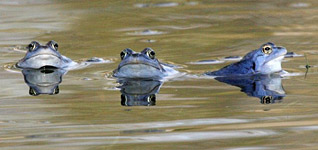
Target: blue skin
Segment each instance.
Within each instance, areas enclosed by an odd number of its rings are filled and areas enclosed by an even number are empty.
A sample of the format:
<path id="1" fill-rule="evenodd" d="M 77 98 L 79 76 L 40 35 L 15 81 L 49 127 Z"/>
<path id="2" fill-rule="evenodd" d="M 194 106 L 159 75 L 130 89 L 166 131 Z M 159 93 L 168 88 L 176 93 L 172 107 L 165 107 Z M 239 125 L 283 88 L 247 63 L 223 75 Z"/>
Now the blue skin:
<path id="1" fill-rule="evenodd" d="M 24 58 L 19 61 L 16 65 L 18 68 L 27 69 L 38 69 L 45 66 L 53 67 L 58 68 L 65 68 L 72 60 L 66 57 L 61 55 L 58 51 L 58 45 L 57 43 L 53 41 L 49 41 L 46 45 L 42 45 L 36 41 L 32 41 L 28 46 L 28 50 Z"/>
<path id="2" fill-rule="evenodd" d="M 123 50 L 120 55 L 122 60 L 119 65 L 117 69 L 113 71 L 113 76 L 119 78 L 124 78 L 145 79 L 160 79 L 166 76 L 167 76 L 167 72 L 164 68 L 163 64 L 160 63 L 155 57 L 155 52 L 150 48 L 145 48 L 142 52 L 138 53 L 128 48 L 124 50 Z"/>
<path id="3" fill-rule="evenodd" d="M 281 62 L 287 52 L 287 50 L 283 47 L 279 47 L 274 44 L 274 43 L 269 42 L 264 44 L 260 47 L 261 48 L 252 51 L 245 55 L 241 61 L 231 64 L 217 71 L 211 72 L 206 72 L 205 75 L 216 76 L 238 76 L 242 75 L 263 74 L 270 74 L 282 71 L 281 64 Z"/>
<path id="4" fill-rule="evenodd" d="M 163 82 L 158 81 L 154 80 L 138 80 L 132 79 L 134 80 L 125 79 L 127 80 L 119 80 L 119 83 L 123 85 L 118 88 L 122 89 L 119 91 L 123 94 L 121 94 L 121 105 L 126 106 L 151 106 L 156 104 L 156 94 L 158 93 Z"/>
<path id="5" fill-rule="evenodd" d="M 276 102 L 282 100 L 285 96 L 285 92 L 284 90 L 281 82 L 282 78 L 278 75 L 271 75 L 273 76 L 263 75 L 251 76 L 235 78 L 229 77 L 216 77 L 215 79 L 221 82 L 227 83 L 227 84 L 235 86 L 240 87 L 242 92 L 246 93 L 248 96 L 257 97 L 260 99 L 260 103 L 265 104 L 275 103 Z"/>

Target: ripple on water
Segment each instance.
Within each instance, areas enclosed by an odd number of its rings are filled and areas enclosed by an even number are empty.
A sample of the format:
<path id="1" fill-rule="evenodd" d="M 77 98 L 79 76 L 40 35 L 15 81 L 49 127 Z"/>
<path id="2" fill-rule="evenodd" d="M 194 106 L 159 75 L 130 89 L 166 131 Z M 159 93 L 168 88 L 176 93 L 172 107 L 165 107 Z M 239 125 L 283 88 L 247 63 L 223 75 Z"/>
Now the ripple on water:
<path id="1" fill-rule="evenodd" d="M 298 8 L 305 8 L 311 6 L 311 4 L 310 3 L 306 3 L 301 2 L 297 3 L 294 3 L 290 5 L 291 7 Z"/>
<path id="2" fill-rule="evenodd" d="M 195 1 L 189 1 L 191 2 L 180 3 L 174 2 L 170 2 L 154 3 L 139 3 L 134 5 L 135 7 L 140 8 L 155 7 L 175 7 L 181 5 L 187 5 L 191 6 L 198 5 L 199 3 Z"/>
<path id="3" fill-rule="evenodd" d="M 285 54 L 285 58 L 297 57 L 301 57 L 304 55 L 300 55 L 294 52 L 288 52 Z"/>
<path id="4" fill-rule="evenodd" d="M 238 148 L 231 148 L 227 150 L 264 150 L 275 149 L 271 147 L 240 147 Z"/>
<path id="5" fill-rule="evenodd" d="M 220 64 L 225 62 L 226 61 L 218 60 L 199 60 L 201 61 L 191 62 L 187 63 L 190 64 L 201 65 L 204 64 Z"/>
<path id="6" fill-rule="evenodd" d="M 69 26 L 68 22 L 72 21 L 70 17 L 66 17 L 65 13 L 61 13 L 62 9 L 60 9 L 57 4 L 54 8 L 50 5 L 45 4 L 52 4 L 52 1 L 46 0 L 41 1 L 31 0 L 4 0 L 0 2 L 0 13 L 2 14 L 0 17 L 1 18 L 0 23 L 0 30 L 3 30 L 0 33 L 0 44 L 6 45 L 11 44 L 24 44 L 30 42 L 29 40 L 42 34 L 48 33 L 52 31 L 63 31 Z M 35 11 L 29 11 L 31 10 L 37 10 Z"/>
<path id="7" fill-rule="evenodd" d="M 129 35 L 158 35 L 168 33 L 166 32 L 154 30 L 150 30 L 148 29 L 146 30 L 140 31 L 130 32 L 126 34 Z"/>
<path id="8" fill-rule="evenodd" d="M 166 2 L 164 3 L 153 3 L 155 4 L 149 3 L 143 3 L 135 4 L 134 6 L 139 8 L 154 7 L 175 7 L 179 5 L 179 3 L 173 2 Z"/>
<path id="9" fill-rule="evenodd" d="M 223 60 L 230 61 L 239 61 L 243 58 L 240 56 L 228 56 L 223 58 L 225 59 Z"/>
<path id="10" fill-rule="evenodd" d="M 155 40 L 148 39 L 139 40 L 142 42 L 147 43 L 153 43 L 157 41 Z"/>
<path id="11" fill-rule="evenodd" d="M 133 136 L 110 136 L 88 137 L 78 137 L 60 138 L 52 140 L 56 143 L 56 146 L 73 145 L 71 146 L 90 145 L 96 145 L 113 144 L 115 139 L 117 144 L 140 143 L 144 143 L 167 142 L 181 142 L 190 141 L 211 140 L 228 139 L 241 138 L 262 137 L 266 136 L 270 136 L 278 134 L 277 132 L 270 130 L 235 130 L 231 131 L 225 131 L 203 132 L 190 132 L 168 133 L 162 133 L 145 135 Z M 64 142 L 68 142 L 65 145 Z"/>
<path id="12" fill-rule="evenodd" d="M 303 126 L 299 127 L 294 127 L 290 128 L 290 130 L 297 131 L 314 131 L 318 130 L 318 126 Z"/>

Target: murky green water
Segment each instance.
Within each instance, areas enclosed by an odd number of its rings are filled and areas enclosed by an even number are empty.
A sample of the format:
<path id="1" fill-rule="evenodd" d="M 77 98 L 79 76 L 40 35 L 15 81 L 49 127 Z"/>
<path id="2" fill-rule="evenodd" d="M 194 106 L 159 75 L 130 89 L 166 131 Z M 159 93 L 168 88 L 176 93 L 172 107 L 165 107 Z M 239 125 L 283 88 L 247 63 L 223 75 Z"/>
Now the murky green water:
<path id="1" fill-rule="evenodd" d="M 194 1 L 176 0 L 161 6 L 157 1 L 39 1 L 5 0 L 0 2 L 0 53 L 0 81 L 1 85 L 0 102 L 0 149 L 94 149 L 98 150 L 107 149 L 224 149 L 228 150 L 291 149 L 317 149 L 318 116 L 317 69 L 318 40 L 317 25 L 318 4 L 315 0 L 295 1 L 237 1 L 233 0 L 221 1 Z M 132 93 L 145 86 L 151 91 L 161 90 L 156 96 L 155 106 L 136 106 L 132 107 L 122 106 L 120 89 L 116 88 L 119 84 L 109 75 L 119 62 L 119 52 L 128 47 L 138 51 L 146 47 L 154 48 L 160 60 L 182 66 L 178 71 L 193 75 L 198 75 L 206 71 L 216 70 L 231 62 L 204 65 L 190 64 L 199 60 L 218 59 L 228 56 L 244 55 L 267 41 L 271 41 L 301 55 L 306 54 L 311 67 L 304 79 L 306 61 L 304 57 L 286 58 L 282 65 L 284 69 L 294 75 L 275 80 L 270 80 L 263 83 L 253 83 L 265 89 L 280 91 L 286 97 L 269 104 L 262 104 L 260 98 L 247 96 L 239 87 L 229 85 L 210 78 L 188 78 L 184 77 L 165 82 L 161 86 L 156 83 L 135 83 L 125 89 L 136 89 Z M 37 40 L 43 43 L 53 39 L 60 44 L 60 52 L 74 60 L 83 60 L 94 56 L 114 61 L 111 63 L 92 65 L 84 69 L 70 71 L 64 76 L 57 95 L 49 95 L 29 96 L 29 89 L 21 73 L 11 72 L 4 66 L 15 63 L 25 55 L 19 50 L 33 40 Z M 140 35 L 140 32 L 149 29 L 162 34 Z M 139 4 L 149 4 L 141 8 Z M 132 104 L 142 104 L 137 102 Z"/>

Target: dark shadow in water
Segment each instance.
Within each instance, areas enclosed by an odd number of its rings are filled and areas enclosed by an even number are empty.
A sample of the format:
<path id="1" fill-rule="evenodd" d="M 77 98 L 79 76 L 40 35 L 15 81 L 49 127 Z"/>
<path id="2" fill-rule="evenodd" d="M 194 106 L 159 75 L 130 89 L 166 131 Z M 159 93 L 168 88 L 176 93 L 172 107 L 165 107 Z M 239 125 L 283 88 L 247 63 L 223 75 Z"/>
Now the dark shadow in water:
<path id="1" fill-rule="evenodd" d="M 22 72 L 24 76 L 25 83 L 30 87 L 29 90 L 29 94 L 33 96 L 37 96 L 41 94 L 43 94 L 54 95 L 59 93 L 59 85 L 62 81 L 62 76 L 67 73 L 67 71 L 62 69 L 59 69 L 51 67 L 43 67 L 39 69 L 23 69 Z"/>
<path id="2" fill-rule="evenodd" d="M 154 80 L 136 80 L 122 79 L 118 81 L 118 82 L 122 85 L 117 88 L 120 88 L 121 96 L 121 105 L 124 106 L 151 106 L 156 105 L 156 94 L 158 93 L 163 82 Z"/>
<path id="3" fill-rule="evenodd" d="M 257 97 L 260 99 L 260 103 L 265 104 L 270 104 L 275 103 L 283 101 L 282 100 L 285 96 L 285 91 L 282 85 L 282 77 L 278 75 L 264 76 L 266 75 L 262 76 L 257 76 L 241 77 L 237 78 L 229 77 L 219 77 L 215 78 L 216 80 L 235 86 L 240 87 L 242 92 L 246 93 L 248 96 Z"/>

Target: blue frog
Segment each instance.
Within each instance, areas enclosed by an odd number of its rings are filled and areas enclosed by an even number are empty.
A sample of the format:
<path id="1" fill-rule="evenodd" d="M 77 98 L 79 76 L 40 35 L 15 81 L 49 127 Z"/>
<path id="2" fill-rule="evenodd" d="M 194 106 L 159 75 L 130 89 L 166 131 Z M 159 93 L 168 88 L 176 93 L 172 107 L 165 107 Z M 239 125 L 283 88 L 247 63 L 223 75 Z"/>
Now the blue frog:
<path id="1" fill-rule="evenodd" d="M 211 72 L 206 72 L 205 75 L 214 76 L 237 76 L 259 74 L 270 74 L 282 71 L 281 63 L 284 57 L 284 56 L 287 52 L 286 48 L 274 45 L 276 44 L 269 42 L 264 44 L 259 48 L 250 52 L 244 56 L 242 60 L 238 62 L 229 65 L 219 70 Z"/>

